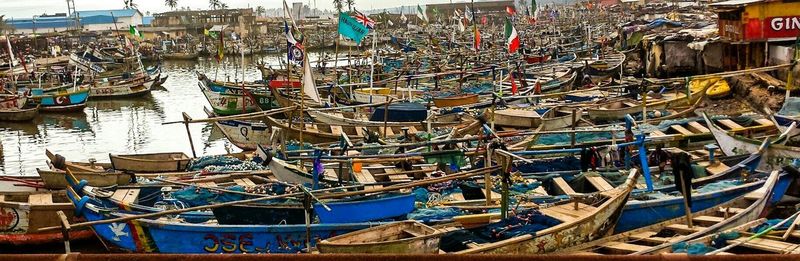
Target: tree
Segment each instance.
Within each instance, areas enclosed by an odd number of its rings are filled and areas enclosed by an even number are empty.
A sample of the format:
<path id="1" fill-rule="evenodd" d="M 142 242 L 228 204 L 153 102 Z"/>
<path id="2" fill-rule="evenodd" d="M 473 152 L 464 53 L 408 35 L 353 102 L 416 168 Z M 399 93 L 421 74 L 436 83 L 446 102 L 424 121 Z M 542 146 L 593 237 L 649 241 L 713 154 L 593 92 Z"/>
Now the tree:
<path id="1" fill-rule="evenodd" d="M 346 0 L 346 2 L 348 6 L 349 11 L 353 12 L 351 11 L 353 11 L 354 0 Z"/>
<path id="2" fill-rule="evenodd" d="M 167 6 L 171 8 L 171 10 L 175 10 L 176 7 L 178 3 L 177 4 L 177 0 L 165 0 L 166 7 Z"/>
<path id="3" fill-rule="evenodd" d="M 4 18 L 5 15 L 0 15 L 0 35 L 5 33 L 5 30 L 6 32 L 9 26 Z"/>
<path id="4" fill-rule="evenodd" d="M 343 6 L 342 0 L 333 0 L 333 3 L 337 11 L 337 14 L 342 12 Z"/>
<path id="5" fill-rule="evenodd" d="M 209 0 L 210 6 L 208 6 L 214 10 L 215 10 L 220 7 L 222 3 L 221 2 L 220 0 Z"/>
<path id="6" fill-rule="evenodd" d="M 262 6 L 257 6 L 256 10 L 256 14 L 260 16 L 265 16 L 266 14 L 266 9 Z"/>
<path id="7" fill-rule="evenodd" d="M 138 5 L 133 2 L 133 0 L 124 0 L 125 8 L 126 9 L 132 9 L 137 8 Z"/>
<path id="8" fill-rule="evenodd" d="M 221 9 L 227 9 L 229 8 L 227 4 L 223 3 L 221 3 L 220 6 Z"/>

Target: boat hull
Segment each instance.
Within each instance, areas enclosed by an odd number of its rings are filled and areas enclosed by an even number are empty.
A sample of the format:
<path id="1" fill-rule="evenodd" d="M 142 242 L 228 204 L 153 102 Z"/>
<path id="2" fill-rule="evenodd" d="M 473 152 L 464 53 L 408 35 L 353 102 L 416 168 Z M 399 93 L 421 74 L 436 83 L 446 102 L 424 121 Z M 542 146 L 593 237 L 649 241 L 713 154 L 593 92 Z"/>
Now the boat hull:
<path id="1" fill-rule="evenodd" d="M 173 172 L 184 171 L 191 160 L 185 154 L 176 152 L 172 153 L 141 154 L 135 155 L 117 155 L 109 154 L 109 156 L 113 169 L 137 172 Z"/>
<path id="2" fill-rule="evenodd" d="M 131 180 L 131 175 L 129 174 L 118 172 L 91 172 L 73 171 L 72 174 L 79 180 L 86 180 L 88 183 L 98 187 L 104 187 L 120 185 L 129 185 Z M 62 171 L 45 170 L 37 169 L 38 174 L 42 179 L 46 188 L 51 189 L 64 189 L 69 185 L 65 178 L 66 172 Z"/>

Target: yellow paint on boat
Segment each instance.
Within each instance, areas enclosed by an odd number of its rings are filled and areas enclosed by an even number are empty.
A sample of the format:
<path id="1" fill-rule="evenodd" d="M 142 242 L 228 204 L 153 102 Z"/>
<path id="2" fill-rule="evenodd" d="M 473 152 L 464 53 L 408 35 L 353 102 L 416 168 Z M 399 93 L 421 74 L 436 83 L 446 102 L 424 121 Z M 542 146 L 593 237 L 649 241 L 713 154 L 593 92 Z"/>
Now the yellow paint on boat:
<path id="1" fill-rule="evenodd" d="M 385 88 L 376 87 L 372 88 L 360 88 L 353 91 L 369 95 L 371 91 L 372 95 L 390 95 L 391 93 L 391 89 L 389 88 Z"/>
<path id="2" fill-rule="evenodd" d="M 712 85 L 706 90 L 706 94 L 709 98 L 713 99 L 726 97 L 727 96 L 731 93 L 731 89 L 728 83 L 724 79 L 720 79 Z"/>

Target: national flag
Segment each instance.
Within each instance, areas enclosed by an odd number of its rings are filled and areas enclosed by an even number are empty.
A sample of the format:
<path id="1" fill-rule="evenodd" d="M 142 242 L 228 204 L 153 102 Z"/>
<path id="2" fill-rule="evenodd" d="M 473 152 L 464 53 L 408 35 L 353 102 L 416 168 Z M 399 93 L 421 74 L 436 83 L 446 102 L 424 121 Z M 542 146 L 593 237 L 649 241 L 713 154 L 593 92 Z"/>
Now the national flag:
<path id="1" fill-rule="evenodd" d="M 466 23 L 465 19 L 459 18 L 458 21 L 458 27 L 460 32 L 464 32 L 466 30 L 466 26 L 465 23 Z"/>
<path id="2" fill-rule="evenodd" d="M 535 17 L 536 15 L 536 14 L 538 7 L 536 1 L 537 0 L 532 0 L 531 3 L 531 14 L 532 12 Z"/>
<path id="3" fill-rule="evenodd" d="M 506 6 L 506 11 L 510 16 L 514 16 L 516 13 L 516 11 L 514 7 L 510 6 Z"/>
<path id="4" fill-rule="evenodd" d="M 224 33 L 222 32 L 220 32 L 219 37 L 218 51 L 216 57 L 218 63 L 221 62 L 224 57 Z"/>
<path id="5" fill-rule="evenodd" d="M 417 8 L 417 17 L 422 20 L 426 22 L 428 22 L 428 18 L 426 14 L 420 5 L 418 5 Z"/>
<path id="6" fill-rule="evenodd" d="M 375 27 L 375 22 L 366 15 L 356 10 L 354 10 L 352 16 L 355 19 L 369 29 L 374 29 Z"/>
<path id="7" fill-rule="evenodd" d="M 487 25 L 488 21 L 488 17 L 486 16 L 482 16 L 481 19 L 481 24 L 483 25 Z"/>
<path id="8" fill-rule="evenodd" d="M 209 30 L 208 29 L 204 29 L 204 34 L 205 36 L 209 36 L 210 34 Z"/>
<path id="9" fill-rule="evenodd" d="M 402 23 L 407 23 L 408 19 L 405 15 L 406 14 L 401 13 L 401 15 L 400 19 Z"/>
<path id="10" fill-rule="evenodd" d="M 143 34 L 134 26 L 133 25 L 129 25 L 129 31 L 131 35 L 137 36 L 141 38 L 143 38 Z"/>
<path id="11" fill-rule="evenodd" d="M 476 51 L 480 50 L 481 38 L 481 36 L 477 26 L 473 26 L 474 34 L 474 47 Z"/>
<path id="12" fill-rule="evenodd" d="M 518 49 L 520 45 L 519 35 L 518 34 L 516 30 L 511 23 L 511 21 L 507 18 L 506 17 L 505 26 L 505 30 L 506 42 L 509 54 L 511 54 L 515 53 Z"/>
<path id="13" fill-rule="evenodd" d="M 361 23 L 351 17 L 347 14 L 343 12 L 339 13 L 338 33 L 355 41 L 358 44 L 360 44 L 362 39 L 368 34 L 369 30 Z"/>
<path id="14" fill-rule="evenodd" d="M 301 42 L 296 39 L 293 35 L 292 30 L 288 24 L 288 22 L 284 21 L 284 32 L 287 39 L 287 58 L 289 61 L 293 61 L 299 64 L 303 62 L 304 56 L 304 48 Z"/>
<path id="15" fill-rule="evenodd" d="M 518 92 L 518 87 L 513 76 L 513 73 L 511 73 L 510 72 L 509 77 L 511 84 L 511 91 L 513 95 L 516 95 Z"/>
<path id="16" fill-rule="evenodd" d="M 129 37 L 124 37 L 125 39 L 125 44 L 127 48 L 131 50 L 131 52 L 134 52 L 134 47 L 132 43 L 128 38 Z"/>

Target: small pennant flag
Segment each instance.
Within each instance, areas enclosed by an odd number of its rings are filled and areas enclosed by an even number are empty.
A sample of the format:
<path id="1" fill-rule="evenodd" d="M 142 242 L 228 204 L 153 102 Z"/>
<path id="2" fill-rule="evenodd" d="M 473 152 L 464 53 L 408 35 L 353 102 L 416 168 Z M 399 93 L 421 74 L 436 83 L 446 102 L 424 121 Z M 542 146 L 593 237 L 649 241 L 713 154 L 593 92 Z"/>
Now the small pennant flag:
<path id="1" fill-rule="evenodd" d="M 508 18 L 506 18 L 505 25 L 505 33 L 507 46 L 509 54 L 511 54 L 515 53 L 518 49 L 520 45 L 519 35 L 518 34 L 516 30 L 513 26 Z"/>

